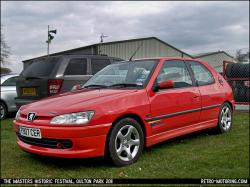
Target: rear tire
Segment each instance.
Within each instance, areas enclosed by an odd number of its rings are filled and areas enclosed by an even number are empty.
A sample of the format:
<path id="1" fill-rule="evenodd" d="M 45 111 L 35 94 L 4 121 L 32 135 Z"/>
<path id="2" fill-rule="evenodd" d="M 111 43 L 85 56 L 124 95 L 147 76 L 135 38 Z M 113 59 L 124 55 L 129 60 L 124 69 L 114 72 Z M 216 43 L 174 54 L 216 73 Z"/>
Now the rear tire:
<path id="1" fill-rule="evenodd" d="M 250 68 L 249 64 L 250 63 L 246 64 L 245 63 L 244 72 L 243 76 L 247 78 L 249 78 L 250 76 L 249 77 L 250 72 Z"/>
<path id="2" fill-rule="evenodd" d="M 231 77 L 231 73 L 232 67 L 233 64 L 228 64 L 226 67 L 225 74 L 226 72 L 226 76 L 230 78 Z"/>
<path id="3" fill-rule="evenodd" d="M 227 77 L 230 78 L 248 78 L 249 76 L 249 64 L 233 63 L 226 65 L 226 69 L 225 72 Z"/>
<path id="4" fill-rule="evenodd" d="M 0 118 L 1 120 L 5 119 L 8 113 L 8 111 L 6 106 L 2 101 L 0 104 Z"/>
<path id="5" fill-rule="evenodd" d="M 231 130 L 232 127 L 233 115 L 231 106 L 228 103 L 224 103 L 221 107 L 218 118 L 218 124 L 216 128 L 217 132 L 220 133 L 225 133 Z"/>
<path id="6" fill-rule="evenodd" d="M 124 166 L 129 165 L 136 162 L 139 158 L 142 153 L 144 145 L 144 135 L 142 129 L 140 125 L 135 119 L 131 118 L 125 118 L 120 120 L 116 123 L 114 125 L 107 140 L 107 152 L 109 157 L 113 163 L 117 166 Z"/>

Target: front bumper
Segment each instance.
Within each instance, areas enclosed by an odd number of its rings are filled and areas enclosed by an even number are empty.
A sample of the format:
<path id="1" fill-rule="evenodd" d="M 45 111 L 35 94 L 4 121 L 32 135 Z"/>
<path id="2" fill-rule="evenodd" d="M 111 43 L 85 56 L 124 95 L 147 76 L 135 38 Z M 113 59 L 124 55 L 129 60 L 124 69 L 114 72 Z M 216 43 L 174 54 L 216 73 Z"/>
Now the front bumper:
<path id="1" fill-rule="evenodd" d="M 57 148 L 51 148 L 29 144 L 22 141 L 17 137 L 17 145 L 24 151 L 36 154 L 55 157 L 72 158 L 82 158 L 93 157 L 104 156 L 105 144 L 107 135 L 110 128 L 112 124 L 104 124 L 92 126 L 76 127 L 69 127 L 61 126 L 63 127 L 42 126 L 26 124 L 14 121 L 13 126 L 17 134 L 20 125 L 30 128 L 40 128 L 41 132 L 43 138 L 59 139 L 66 139 L 72 141 L 72 147 L 67 149 Z"/>

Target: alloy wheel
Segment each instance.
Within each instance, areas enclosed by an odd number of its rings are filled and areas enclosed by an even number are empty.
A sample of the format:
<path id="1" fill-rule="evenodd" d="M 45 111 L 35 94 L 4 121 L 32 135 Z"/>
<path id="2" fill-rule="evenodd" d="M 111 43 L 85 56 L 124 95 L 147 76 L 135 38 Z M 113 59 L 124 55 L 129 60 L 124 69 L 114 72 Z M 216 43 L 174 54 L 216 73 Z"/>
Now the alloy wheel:
<path id="1" fill-rule="evenodd" d="M 115 143 L 116 152 L 119 158 L 123 161 L 131 161 L 137 154 L 139 150 L 140 144 L 140 138 L 139 134 L 137 130 L 134 126 L 130 125 L 126 125 L 119 130 L 116 136 Z"/>
<path id="2" fill-rule="evenodd" d="M 5 110 L 3 105 L 1 103 L 0 108 L 0 119 L 3 119 L 5 115 Z"/>
<path id="3" fill-rule="evenodd" d="M 7 112 L 6 107 L 2 104 L 4 103 L 0 103 L 0 119 L 4 119 L 6 116 Z"/>
<path id="4" fill-rule="evenodd" d="M 232 114 L 230 108 L 228 106 L 224 106 L 221 111 L 221 119 L 220 123 L 221 121 L 221 127 L 224 129 L 222 130 L 228 131 L 231 125 L 232 121 Z"/>

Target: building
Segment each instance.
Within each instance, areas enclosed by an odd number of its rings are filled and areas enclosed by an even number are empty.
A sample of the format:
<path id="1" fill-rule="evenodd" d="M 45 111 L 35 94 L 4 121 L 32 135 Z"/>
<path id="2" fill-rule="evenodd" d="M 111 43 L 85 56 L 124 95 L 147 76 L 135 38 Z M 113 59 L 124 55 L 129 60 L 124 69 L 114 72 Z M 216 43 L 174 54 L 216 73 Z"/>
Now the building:
<path id="1" fill-rule="evenodd" d="M 205 53 L 194 55 L 193 56 L 194 58 L 208 62 L 211 65 L 218 71 L 216 72 L 223 72 L 223 61 L 230 61 L 236 63 L 237 63 L 236 59 L 224 51 L 218 51 L 216 52 L 211 52 Z"/>
<path id="2" fill-rule="evenodd" d="M 139 48 L 135 56 L 134 57 L 135 59 L 142 58 L 163 57 L 185 57 L 192 58 L 192 56 L 161 40 L 155 37 L 148 37 L 150 38 L 145 38 L 129 40 L 119 41 L 115 42 L 111 42 L 100 44 L 97 46 L 98 50 L 98 52 L 102 54 L 106 54 L 110 56 L 118 57 L 124 59 L 129 59 L 134 52 Z"/>
<path id="3" fill-rule="evenodd" d="M 144 58 L 163 57 L 185 57 L 192 58 L 192 56 L 161 40 L 155 37 L 149 37 L 147 38 L 143 38 L 127 40 L 118 41 L 102 43 L 95 44 L 78 48 L 68 50 L 56 53 L 50 54 L 50 56 L 60 55 L 67 54 L 105 54 L 109 56 L 121 58 L 127 61 L 138 48 L 136 55 L 135 53 L 134 59 Z M 44 56 L 39 57 L 23 61 L 24 68 L 28 66 L 33 61 Z"/>
<path id="4" fill-rule="evenodd" d="M 155 37 L 148 37 L 146 38 L 141 38 L 128 40 L 100 43 L 90 45 L 72 49 L 51 54 L 50 56 L 70 54 L 102 54 L 127 60 L 131 57 L 134 52 L 138 49 L 137 53 L 135 54 L 134 59 L 146 58 L 163 57 L 178 57 L 191 58 L 195 58 L 206 61 L 212 65 L 218 72 L 223 72 L 223 62 L 224 60 L 236 62 L 234 58 L 225 52 L 221 51 L 206 53 L 195 55 L 190 55 L 179 49 Z M 35 60 L 42 57 L 46 57 L 47 55 L 27 60 L 23 60 L 24 68 L 26 67 Z"/>

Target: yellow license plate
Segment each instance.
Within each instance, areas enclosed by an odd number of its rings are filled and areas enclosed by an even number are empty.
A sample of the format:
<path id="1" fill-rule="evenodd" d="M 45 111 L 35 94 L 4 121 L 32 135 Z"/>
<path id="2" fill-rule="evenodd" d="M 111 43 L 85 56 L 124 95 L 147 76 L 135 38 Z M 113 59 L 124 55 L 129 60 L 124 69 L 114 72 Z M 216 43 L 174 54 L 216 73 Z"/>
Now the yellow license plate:
<path id="1" fill-rule="evenodd" d="M 22 88 L 22 95 L 27 96 L 36 96 L 36 89 L 34 88 Z"/>

